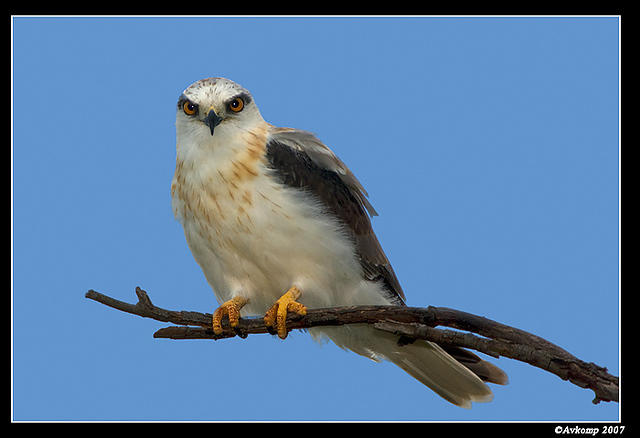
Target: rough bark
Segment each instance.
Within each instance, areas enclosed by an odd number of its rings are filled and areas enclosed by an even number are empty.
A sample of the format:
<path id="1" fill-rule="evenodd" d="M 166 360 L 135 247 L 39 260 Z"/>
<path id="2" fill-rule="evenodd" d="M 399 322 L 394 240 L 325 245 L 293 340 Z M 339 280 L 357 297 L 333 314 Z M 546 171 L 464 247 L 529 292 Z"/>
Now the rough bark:
<path id="1" fill-rule="evenodd" d="M 619 401 L 619 378 L 608 373 L 606 368 L 579 359 L 554 344 L 528 332 L 479 316 L 449 308 L 430 306 L 426 308 L 399 306 L 352 306 L 344 307 L 309 309 L 304 317 L 290 313 L 286 322 L 288 329 L 305 329 L 317 326 L 333 326 L 349 324 L 369 324 L 380 330 L 398 334 L 401 344 L 417 339 L 424 339 L 446 346 L 454 346 L 472 349 L 496 358 L 502 356 L 524 362 L 549 372 L 580 387 L 593 390 L 595 394 L 593 404 L 602 401 Z M 136 292 L 138 299 L 137 304 L 130 304 L 91 290 L 86 293 L 86 297 L 116 309 L 136 315 L 179 325 L 160 329 L 154 333 L 154 338 L 187 339 L 222 339 L 237 336 L 244 338 L 251 334 L 271 333 L 261 318 L 241 318 L 239 326 L 233 329 L 228 326 L 228 321 L 223 320 L 223 334 L 215 335 L 211 329 L 212 314 L 189 311 L 173 311 L 160 308 L 153 304 L 145 291 L 137 287 Z M 458 330 L 441 329 L 436 326 L 450 327 Z"/>

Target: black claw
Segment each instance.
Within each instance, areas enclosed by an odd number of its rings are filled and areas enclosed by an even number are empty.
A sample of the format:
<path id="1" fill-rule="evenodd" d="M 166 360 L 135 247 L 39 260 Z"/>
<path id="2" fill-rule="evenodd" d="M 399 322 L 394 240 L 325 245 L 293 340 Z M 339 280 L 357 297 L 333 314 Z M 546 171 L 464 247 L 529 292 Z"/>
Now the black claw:
<path id="1" fill-rule="evenodd" d="M 233 329 L 236 335 L 241 338 L 244 339 L 248 337 L 248 333 L 244 330 L 238 326 L 237 326 L 233 328 Z"/>

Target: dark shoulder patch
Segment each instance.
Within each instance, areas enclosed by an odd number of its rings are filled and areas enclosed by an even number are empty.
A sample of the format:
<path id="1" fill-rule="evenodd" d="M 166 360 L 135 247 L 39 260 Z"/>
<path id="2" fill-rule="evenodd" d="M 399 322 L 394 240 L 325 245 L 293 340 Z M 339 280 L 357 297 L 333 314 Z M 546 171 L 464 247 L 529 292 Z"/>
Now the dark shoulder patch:
<path id="1" fill-rule="evenodd" d="M 369 216 L 365 208 L 342 180 L 339 175 L 332 171 L 321 168 L 311 160 L 305 152 L 288 146 L 272 139 L 266 145 L 266 157 L 271 169 L 282 184 L 304 190 L 316 197 L 325 207 L 329 213 L 333 215 L 343 223 L 352 236 L 356 246 L 356 250 L 366 279 L 372 281 L 382 281 L 389 293 L 388 297 L 393 304 L 400 305 L 404 304 L 404 295 L 396 276 L 373 231 Z"/>
<path id="2" fill-rule="evenodd" d="M 267 145 L 266 157 L 271 166 L 283 184 L 292 187 L 304 189 L 311 193 L 321 200 L 325 207 L 357 233 L 365 232 L 371 228 L 370 220 L 363 207 L 336 173 L 319 167 L 310 159 L 306 153 L 275 141 L 270 141 Z"/>

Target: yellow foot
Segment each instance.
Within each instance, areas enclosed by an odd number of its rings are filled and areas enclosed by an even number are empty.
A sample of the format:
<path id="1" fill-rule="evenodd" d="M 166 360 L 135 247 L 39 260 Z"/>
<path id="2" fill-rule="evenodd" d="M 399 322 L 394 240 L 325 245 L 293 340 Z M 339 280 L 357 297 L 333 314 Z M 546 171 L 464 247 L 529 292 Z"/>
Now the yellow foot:
<path id="1" fill-rule="evenodd" d="M 265 325 L 269 328 L 276 326 L 278 336 L 282 339 L 286 338 L 288 334 L 286 323 L 287 312 L 292 311 L 300 315 L 306 315 L 307 311 L 306 307 L 302 304 L 296 301 L 300 297 L 301 292 L 296 286 L 292 286 L 286 293 L 279 298 L 276 302 L 266 313 L 264 317 Z"/>
<path id="2" fill-rule="evenodd" d="M 248 301 L 248 299 L 237 296 L 225 302 L 214 311 L 212 321 L 213 330 L 216 335 L 221 334 L 223 330 L 221 325 L 222 319 L 225 315 L 228 315 L 230 327 L 235 328 L 239 324 L 239 311 Z"/>

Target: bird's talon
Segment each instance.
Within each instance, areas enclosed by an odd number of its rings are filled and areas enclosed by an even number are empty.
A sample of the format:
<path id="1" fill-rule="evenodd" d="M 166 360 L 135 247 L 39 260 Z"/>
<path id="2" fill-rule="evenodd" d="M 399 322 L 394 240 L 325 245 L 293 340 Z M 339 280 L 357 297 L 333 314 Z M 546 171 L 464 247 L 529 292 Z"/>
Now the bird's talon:
<path id="1" fill-rule="evenodd" d="M 237 334 L 239 332 L 236 328 L 239 323 L 239 310 L 249 301 L 245 298 L 241 297 L 235 297 L 225 302 L 214 311 L 212 319 L 212 326 L 214 334 L 219 335 L 223 333 L 222 320 L 225 315 L 227 315 L 229 320 L 229 324 Z"/>
<path id="2" fill-rule="evenodd" d="M 288 331 L 286 327 L 286 318 L 289 311 L 293 312 L 303 316 L 306 315 L 307 311 L 306 307 L 302 304 L 296 301 L 300 297 L 301 292 L 296 286 L 292 286 L 286 293 L 279 298 L 276 302 L 265 314 L 264 321 L 268 331 L 272 334 L 277 334 L 281 339 L 285 339 L 288 335 Z"/>

